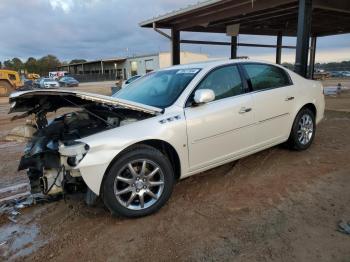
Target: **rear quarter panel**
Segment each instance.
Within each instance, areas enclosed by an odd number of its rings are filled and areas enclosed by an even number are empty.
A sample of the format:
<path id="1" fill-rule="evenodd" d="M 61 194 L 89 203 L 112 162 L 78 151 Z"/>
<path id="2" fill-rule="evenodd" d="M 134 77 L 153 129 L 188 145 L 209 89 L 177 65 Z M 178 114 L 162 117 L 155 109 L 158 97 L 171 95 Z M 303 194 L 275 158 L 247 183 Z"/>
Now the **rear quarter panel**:
<path id="1" fill-rule="evenodd" d="M 294 85 L 295 95 L 294 113 L 293 120 L 297 114 L 300 110 L 303 107 L 307 104 L 313 104 L 316 108 L 316 123 L 318 123 L 324 118 L 325 102 L 323 92 L 323 86 L 321 82 L 307 79 L 300 76 L 293 72 L 288 70 L 291 77 Z"/>

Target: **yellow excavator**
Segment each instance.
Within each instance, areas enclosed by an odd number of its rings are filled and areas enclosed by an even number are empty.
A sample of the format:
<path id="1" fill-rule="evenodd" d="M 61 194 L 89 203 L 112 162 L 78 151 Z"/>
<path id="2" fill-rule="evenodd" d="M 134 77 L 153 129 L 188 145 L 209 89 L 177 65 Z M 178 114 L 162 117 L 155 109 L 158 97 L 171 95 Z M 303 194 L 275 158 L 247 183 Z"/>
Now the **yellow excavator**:
<path id="1" fill-rule="evenodd" d="M 40 75 L 35 73 L 28 73 L 27 75 L 26 73 L 26 77 L 29 81 L 30 80 L 34 81 L 40 78 Z"/>
<path id="2" fill-rule="evenodd" d="M 23 86 L 19 73 L 15 71 L 3 69 L 0 69 L 0 97 L 9 96 L 10 93 Z"/>

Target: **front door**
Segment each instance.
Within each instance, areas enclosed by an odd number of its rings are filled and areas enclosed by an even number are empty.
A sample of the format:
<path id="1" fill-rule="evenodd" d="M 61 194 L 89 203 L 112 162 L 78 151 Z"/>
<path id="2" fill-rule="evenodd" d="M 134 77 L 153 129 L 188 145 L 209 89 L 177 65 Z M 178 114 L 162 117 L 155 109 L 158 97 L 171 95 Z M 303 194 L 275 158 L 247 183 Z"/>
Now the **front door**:
<path id="1" fill-rule="evenodd" d="M 196 89 L 212 89 L 216 96 L 214 101 L 201 105 L 186 107 L 185 112 L 187 127 L 189 156 L 190 170 L 194 170 L 227 160 L 248 151 L 253 144 L 253 101 L 251 95 L 244 93 L 243 86 L 239 71 L 236 65 L 228 65 L 230 66 L 221 67 L 211 71 Z"/>

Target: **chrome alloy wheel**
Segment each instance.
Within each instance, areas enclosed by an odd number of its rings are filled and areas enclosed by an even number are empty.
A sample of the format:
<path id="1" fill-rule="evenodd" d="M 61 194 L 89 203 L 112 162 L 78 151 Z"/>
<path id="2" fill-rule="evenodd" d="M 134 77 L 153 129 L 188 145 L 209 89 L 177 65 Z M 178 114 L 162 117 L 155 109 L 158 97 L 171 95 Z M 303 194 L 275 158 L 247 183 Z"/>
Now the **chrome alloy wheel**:
<path id="1" fill-rule="evenodd" d="M 304 114 L 300 119 L 298 125 L 298 132 L 297 130 L 298 138 L 299 142 L 303 145 L 305 145 L 309 143 L 313 135 L 314 130 L 314 126 L 313 121 L 310 115 L 306 114 Z"/>
<path id="2" fill-rule="evenodd" d="M 125 207 L 132 210 L 140 210 L 145 209 L 155 204 L 162 194 L 164 187 L 164 175 L 160 167 L 152 161 L 147 159 L 139 159 L 128 163 L 122 168 L 121 168 L 116 177 L 114 183 L 114 193 L 118 202 Z"/>

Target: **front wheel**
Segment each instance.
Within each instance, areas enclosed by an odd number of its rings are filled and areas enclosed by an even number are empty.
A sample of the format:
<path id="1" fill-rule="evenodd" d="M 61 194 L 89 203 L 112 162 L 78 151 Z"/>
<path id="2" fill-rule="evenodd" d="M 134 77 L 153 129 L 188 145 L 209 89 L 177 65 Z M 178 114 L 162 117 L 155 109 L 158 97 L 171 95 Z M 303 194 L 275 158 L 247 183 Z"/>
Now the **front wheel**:
<path id="1" fill-rule="evenodd" d="M 315 117 L 314 113 L 308 108 L 304 108 L 299 111 L 296 117 L 293 124 L 289 139 L 288 139 L 287 143 L 291 149 L 298 150 L 298 151 L 305 150 L 310 147 L 314 139 L 316 130 Z"/>
<path id="2" fill-rule="evenodd" d="M 106 175 L 103 184 L 103 199 L 105 204 L 112 213 L 127 217 L 139 217 L 151 214 L 159 210 L 167 201 L 171 195 L 174 183 L 174 174 L 173 169 L 167 157 L 155 148 L 145 145 L 141 145 L 127 152 L 114 162 Z"/>

